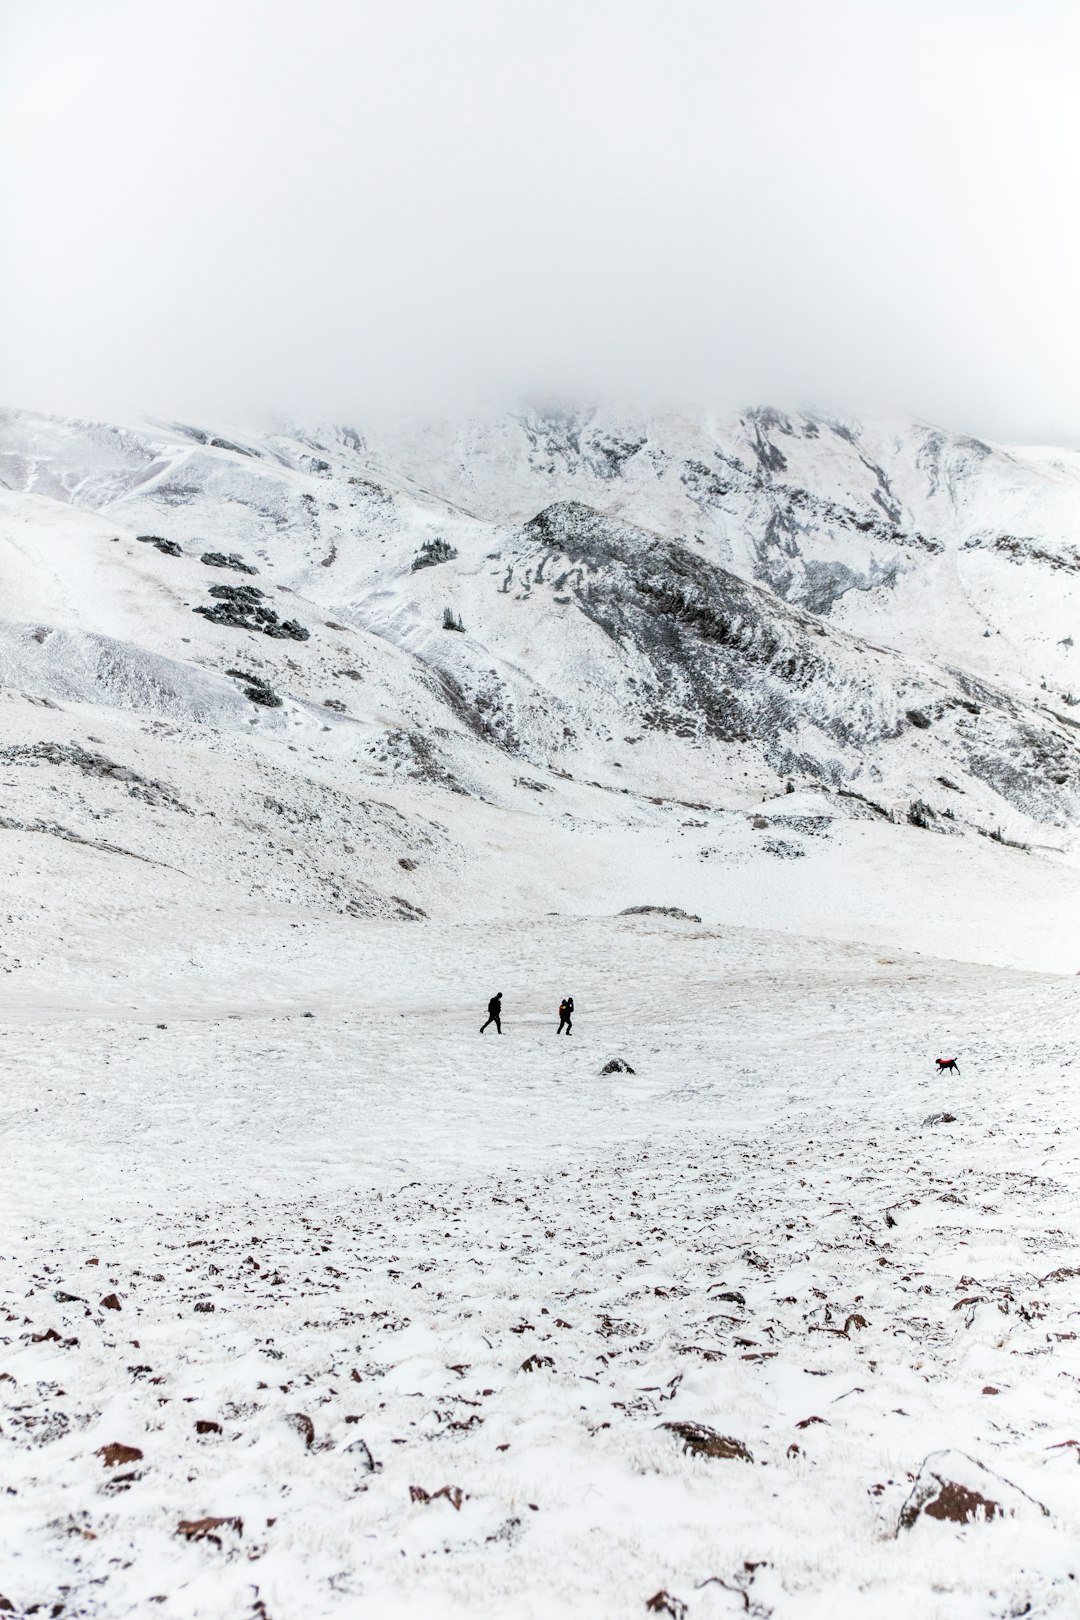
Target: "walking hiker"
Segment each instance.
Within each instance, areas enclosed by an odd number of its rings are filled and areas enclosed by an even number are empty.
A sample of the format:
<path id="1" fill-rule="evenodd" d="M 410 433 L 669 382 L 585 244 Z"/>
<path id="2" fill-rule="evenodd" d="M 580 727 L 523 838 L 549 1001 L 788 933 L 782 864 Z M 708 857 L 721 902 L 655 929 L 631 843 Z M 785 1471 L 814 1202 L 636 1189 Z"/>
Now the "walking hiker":
<path id="1" fill-rule="evenodd" d="M 494 1022 L 497 1032 L 501 1036 L 501 1007 L 502 993 L 498 992 L 490 999 L 488 1005 L 488 1018 L 480 1029 L 480 1033 L 484 1033 L 489 1024 Z"/>
<path id="2" fill-rule="evenodd" d="M 574 1002 L 572 997 L 567 997 L 560 1004 L 559 1011 L 560 1021 L 557 1033 L 563 1033 L 564 1025 L 567 1034 L 572 1033 L 572 1016 L 574 1009 Z"/>

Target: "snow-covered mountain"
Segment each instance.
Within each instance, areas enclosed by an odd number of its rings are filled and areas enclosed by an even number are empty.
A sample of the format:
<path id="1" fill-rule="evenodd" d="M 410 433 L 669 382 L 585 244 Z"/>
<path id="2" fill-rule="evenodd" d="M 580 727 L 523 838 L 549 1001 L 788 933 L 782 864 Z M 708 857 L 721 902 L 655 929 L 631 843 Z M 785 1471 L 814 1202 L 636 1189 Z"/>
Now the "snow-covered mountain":
<path id="1" fill-rule="evenodd" d="M 99 424 L 10 412 L 0 417 L 4 825 L 131 855 L 261 898 L 371 915 L 452 914 L 484 906 L 598 909 L 648 898 L 646 874 L 663 872 L 665 898 L 757 918 L 766 892 L 778 925 L 830 927 L 832 883 L 821 860 L 857 874 L 861 857 L 901 872 L 925 860 L 936 874 L 969 870 L 978 891 L 987 861 L 1003 881 L 1070 893 L 1080 802 L 1075 629 L 1080 635 L 1080 455 L 1000 449 L 913 423 L 862 423 L 767 411 L 641 415 L 535 409 L 481 419 L 251 432 L 172 423 Z M 810 854 L 818 883 L 794 876 L 794 858 Z"/>
<path id="2" fill-rule="evenodd" d="M 10 414 L 0 420 L 0 1044 L 3 1063 L 0 1610 L 84 1617 L 549 1620 L 666 1613 L 696 1619 L 1074 1613 L 1076 1428 L 1060 1395 L 1075 1377 L 1080 1251 L 1074 1192 L 1080 891 L 1080 681 L 1072 674 L 1080 477 L 1070 456 L 997 450 L 924 429 L 756 413 L 725 419 L 524 413 L 464 423 L 254 432 L 147 422 L 113 426 Z M 504 1027 L 479 1034 L 488 996 L 502 988 Z M 573 994 L 573 1039 L 556 1035 L 556 1008 Z"/>
<path id="3" fill-rule="evenodd" d="M 524 412 L 485 422 L 412 425 L 368 435 L 379 458 L 489 518 L 523 520 L 554 499 L 575 499 L 702 547 L 711 559 L 858 634 L 882 637 L 903 650 L 948 658 L 991 678 L 1025 680 L 1060 691 L 1078 683 L 1072 649 L 1080 550 L 1080 454 L 1064 450 L 1003 449 L 911 421 L 857 422 L 759 409 L 721 417 L 685 413 L 654 420 L 579 412 Z"/>

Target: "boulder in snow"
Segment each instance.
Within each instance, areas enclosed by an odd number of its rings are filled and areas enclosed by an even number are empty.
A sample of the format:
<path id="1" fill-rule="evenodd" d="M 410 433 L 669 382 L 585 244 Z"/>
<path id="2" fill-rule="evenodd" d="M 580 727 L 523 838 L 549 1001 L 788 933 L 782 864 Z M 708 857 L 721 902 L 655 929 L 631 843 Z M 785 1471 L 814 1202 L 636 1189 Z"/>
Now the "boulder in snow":
<path id="1" fill-rule="evenodd" d="M 683 1441 L 685 1449 L 695 1455 L 712 1458 L 740 1460 L 753 1463 L 753 1458 L 748 1448 L 739 1439 L 722 1435 L 708 1426 L 693 1422 L 682 1421 L 664 1423 L 661 1427 L 676 1435 Z"/>
<path id="2" fill-rule="evenodd" d="M 967 1454 L 956 1450 L 944 1450 L 929 1455 L 922 1464 L 911 1492 L 900 1514 L 897 1530 L 911 1528 L 921 1517 L 956 1524 L 983 1522 L 1002 1516 L 1048 1516 L 1048 1509 L 1026 1493 Z"/>
<path id="3" fill-rule="evenodd" d="M 681 908 L 672 906 L 638 905 L 622 909 L 619 916 L 659 915 L 689 921 L 695 923 L 700 923 L 702 919 L 698 916 L 687 912 Z"/>
<path id="4" fill-rule="evenodd" d="M 227 1530 L 232 1531 L 238 1536 L 243 1534 L 243 1520 L 238 1516 L 219 1517 L 209 1516 L 200 1519 L 180 1522 L 176 1533 L 191 1541 L 209 1540 L 221 1546 L 220 1531 Z"/>
<path id="5" fill-rule="evenodd" d="M 99 1448 L 95 1454 L 101 1458 L 105 1466 L 109 1468 L 120 1465 L 124 1465 L 142 1460 L 144 1454 L 139 1448 L 118 1442 L 112 1442 Z"/>

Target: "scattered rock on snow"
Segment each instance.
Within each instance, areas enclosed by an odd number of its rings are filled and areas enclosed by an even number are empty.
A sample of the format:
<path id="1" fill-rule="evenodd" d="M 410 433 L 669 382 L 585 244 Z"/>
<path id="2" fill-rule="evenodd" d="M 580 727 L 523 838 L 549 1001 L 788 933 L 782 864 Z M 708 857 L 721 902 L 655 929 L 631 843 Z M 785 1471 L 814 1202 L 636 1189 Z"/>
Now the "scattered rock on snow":
<path id="1" fill-rule="evenodd" d="M 53 741 L 44 741 L 31 744 L 14 744 L 0 750 L 0 764 L 20 764 L 40 761 L 57 766 L 72 766 L 88 777 L 112 780 L 126 786 L 129 795 L 156 807 L 161 806 L 192 814 L 187 806 L 181 802 L 165 784 L 145 777 L 99 753 L 88 751 L 76 742 L 65 744 Z"/>
<path id="2" fill-rule="evenodd" d="M 306 1448 L 310 1449 L 314 1443 L 315 1431 L 312 1419 L 306 1413 L 288 1413 L 285 1420 L 301 1437 L 304 1441 Z"/>
<path id="3" fill-rule="evenodd" d="M 1067 1266 L 1058 1268 L 1039 1279 L 1040 1283 L 1065 1281 L 1075 1277 L 1080 1277 L 1080 1267 Z"/>
<path id="4" fill-rule="evenodd" d="M 639 905 L 623 909 L 618 915 L 625 916 L 648 915 L 661 915 L 697 923 L 701 922 L 700 916 L 688 913 L 680 907 L 645 905 Z"/>
<path id="5" fill-rule="evenodd" d="M 413 1484 L 409 1489 L 410 1499 L 415 1503 L 422 1503 L 426 1504 L 442 1499 L 448 1500 L 456 1511 L 460 1511 L 462 1503 L 466 1498 L 465 1494 L 460 1487 L 456 1486 L 445 1485 L 434 1492 L 429 1492 L 422 1487 Z"/>
<path id="6" fill-rule="evenodd" d="M 398 914 L 401 919 L 413 921 L 427 918 L 427 914 L 423 909 L 404 898 L 396 895 L 391 895 L 387 898 L 393 901 L 398 908 Z"/>
<path id="7" fill-rule="evenodd" d="M 239 1536 L 243 1534 L 243 1520 L 238 1516 L 229 1516 L 219 1517 L 210 1516 L 199 1519 L 180 1521 L 176 1533 L 183 1536 L 190 1541 L 211 1540 L 220 1547 L 221 1541 L 218 1532 L 224 1530 L 232 1531 Z"/>
<path id="8" fill-rule="evenodd" d="M 922 1464 L 911 1492 L 899 1516 L 898 1529 L 911 1528 L 921 1516 L 957 1524 L 986 1521 L 1001 1516 L 1034 1515 L 1048 1516 L 1048 1509 L 1026 1493 L 967 1454 L 956 1450 L 945 1450 L 929 1455 Z"/>
<path id="9" fill-rule="evenodd" d="M 677 1435 L 684 1443 L 685 1449 L 695 1455 L 724 1459 L 732 1459 L 753 1462 L 752 1454 L 742 1442 L 732 1437 L 722 1435 L 705 1425 L 692 1422 L 665 1422 L 661 1427 Z"/>
<path id="10" fill-rule="evenodd" d="M 525 1372 L 531 1372 L 543 1369 L 554 1371 L 555 1365 L 552 1357 L 538 1354 L 532 1354 L 521 1365 L 521 1370 Z"/>
<path id="11" fill-rule="evenodd" d="M 238 669 L 228 669 L 225 674 L 244 683 L 244 695 L 253 703 L 267 707 L 282 707 L 282 699 L 273 691 L 268 682 L 260 677 Z"/>
<path id="12" fill-rule="evenodd" d="M 195 1427 L 197 1433 L 201 1435 L 212 1434 L 220 1434 L 222 1431 L 222 1426 L 218 1421 L 202 1419 L 203 1420 L 196 1420 Z"/>
<path id="13" fill-rule="evenodd" d="M 139 1448 L 118 1442 L 113 1442 L 100 1447 L 94 1454 L 102 1458 L 104 1465 L 110 1468 L 115 1466 L 129 1464 L 143 1459 L 144 1454 Z"/>
<path id="14" fill-rule="evenodd" d="M 106 1309 L 119 1311 L 121 1307 L 120 1301 L 115 1293 L 110 1293 L 100 1301 L 101 1306 Z"/>
<path id="15" fill-rule="evenodd" d="M 212 606 L 200 605 L 192 610 L 215 624 L 233 628 L 258 631 L 277 639 L 308 640 L 311 632 L 294 620 L 280 620 L 276 610 L 263 605 L 264 592 L 253 586 L 213 585 L 208 594 L 217 599 Z"/>
<path id="16" fill-rule="evenodd" d="M 497 1530 L 485 1537 L 485 1543 L 504 1543 L 513 1546 L 520 1540 L 523 1532 L 520 1518 L 512 1516 L 504 1520 Z"/>
<path id="17" fill-rule="evenodd" d="M 31 1446 L 45 1446 L 65 1437 L 73 1429 L 83 1428 L 90 1419 L 85 1416 L 72 1420 L 67 1413 L 57 1410 L 38 1412 L 16 1409 L 10 1413 L 10 1422 L 13 1429 L 18 1431 L 21 1442 Z M 65 1341 L 66 1345 L 79 1341 Z"/>
<path id="18" fill-rule="evenodd" d="M 182 556 L 182 551 L 178 543 L 159 536 L 149 535 L 137 535 L 136 540 L 143 543 L 149 543 L 153 545 L 164 554 L 172 556 Z"/>
<path id="19" fill-rule="evenodd" d="M 956 1116 L 947 1111 L 938 1111 L 926 1117 L 921 1124 L 923 1128 L 941 1124 L 947 1124 L 956 1122 Z"/>
<path id="20" fill-rule="evenodd" d="M 626 1073 L 633 1074 L 637 1072 L 624 1060 L 612 1059 L 600 1070 L 601 1075 L 607 1075 L 613 1073 Z"/>
<path id="21" fill-rule="evenodd" d="M 652 1613 L 666 1615 L 673 1620 L 684 1620 L 688 1612 L 687 1604 L 682 1600 L 662 1589 L 646 1600 L 645 1608 Z"/>
<path id="22" fill-rule="evenodd" d="M 226 554 L 214 551 L 208 551 L 203 553 L 200 560 L 204 565 L 229 569 L 251 575 L 256 575 L 260 571 L 253 565 L 246 563 L 239 554 L 234 553 Z"/>
<path id="23" fill-rule="evenodd" d="M 786 859 L 805 857 L 807 852 L 803 846 L 794 840 L 788 839 L 773 838 L 765 840 L 762 847 L 765 853 Z"/>

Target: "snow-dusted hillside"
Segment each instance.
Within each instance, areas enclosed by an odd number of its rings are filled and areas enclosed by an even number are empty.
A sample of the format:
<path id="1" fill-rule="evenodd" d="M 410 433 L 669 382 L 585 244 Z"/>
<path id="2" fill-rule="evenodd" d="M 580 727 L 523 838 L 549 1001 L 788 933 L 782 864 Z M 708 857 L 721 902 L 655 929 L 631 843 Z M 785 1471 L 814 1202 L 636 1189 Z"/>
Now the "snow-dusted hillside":
<path id="1" fill-rule="evenodd" d="M 688 1620 L 1052 1616 L 1076 1613 L 1076 1320 L 1080 1305 L 1075 1042 L 1078 982 L 659 917 L 420 925 L 161 904 L 125 929 L 121 895 L 76 892 L 49 943 L 50 968 L 33 974 L 37 1006 L 8 1004 L 0 1040 L 4 1068 L 0 1358 L 0 1592 L 21 1611 L 103 1620 L 146 1614 L 193 1620 L 352 1620 L 353 1615 L 611 1620 L 652 1612 Z M 983 1498 L 966 1524 L 929 1512 L 904 1520 L 935 1472 Z M 505 990 L 504 1035 L 477 1035 L 486 992 Z M 555 1037 L 554 1005 L 572 987 L 579 1003 L 573 1039 Z M 937 1050 L 959 1051 L 961 1075 L 938 1081 L 930 1061 Z"/>
<path id="2" fill-rule="evenodd" d="M 1080 481 L 1074 457 L 1003 452 L 919 427 L 847 424 L 756 410 L 725 421 L 674 414 L 645 422 L 533 411 L 475 423 L 256 433 L 156 424 L 109 426 L 8 413 L 0 424 L 4 817 L 8 827 L 112 846 L 243 894 L 373 915 L 443 915 L 570 905 L 585 912 L 654 897 L 641 873 L 664 869 L 667 899 L 796 928 L 814 927 L 895 938 L 887 877 L 854 894 L 838 920 L 829 856 L 902 874 L 914 858 L 975 895 L 945 949 L 1001 959 L 996 939 L 1023 936 L 997 921 L 984 867 L 1005 887 L 1070 894 L 1080 777 L 1071 677 Z M 1044 929 L 1032 965 L 1067 966 L 1079 954 L 1071 936 Z M 527 858 L 500 861 L 503 844 Z"/>
<path id="3" fill-rule="evenodd" d="M 844 423 L 760 411 L 724 418 L 526 412 L 483 421 L 278 431 L 0 417 L 0 1299 L 0 1610 L 81 1620 L 333 1620 L 358 1614 L 524 1620 L 676 1619 L 1067 1615 L 1075 1610 L 1077 1291 L 1075 1060 L 1080 932 L 1080 709 L 1072 692 L 1080 473 L 1066 454 L 1004 452 L 918 426 Z M 502 987 L 505 1033 L 477 1034 L 487 997 Z M 554 1010 L 568 992 L 578 1001 L 573 1039 L 556 1038 Z"/>
<path id="4" fill-rule="evenodd" d="M 911 421 L 861 422 L 759 409 L 736 414 L 672 413 L 657 418 L 592 411 L 525 411 L 482 422 L 409 424 L 370 432 L 370 447 L 382 461 L 491 518 L 524 520 L 555 499 L 573 499 L 702 546 L 708 557 L 849 629 L 904 649 L 961 664 L 988 678 L 1024 681 L 1057 697 L 1079 685 L 1075 653 L 1080 567 L 1080 455 L 1072 451 L 999 448 Z"/>

